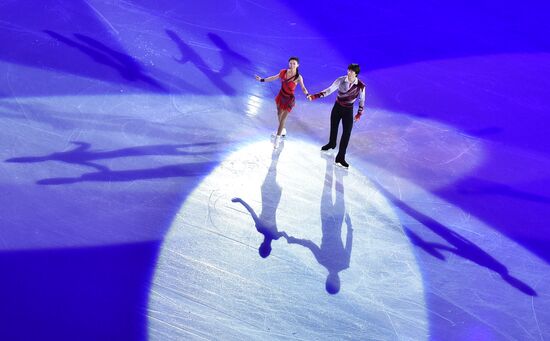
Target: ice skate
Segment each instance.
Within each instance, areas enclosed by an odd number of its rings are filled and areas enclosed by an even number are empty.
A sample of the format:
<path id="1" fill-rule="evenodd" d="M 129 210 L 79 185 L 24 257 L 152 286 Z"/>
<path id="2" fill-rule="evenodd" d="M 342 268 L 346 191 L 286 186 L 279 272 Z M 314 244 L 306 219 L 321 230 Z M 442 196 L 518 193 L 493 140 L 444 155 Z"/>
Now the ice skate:
<path id="1" fill-rule="evenodd" d="M 336 165 L 345 169 L 348 169 L 349 168 L 349 164 L 344 160 L 342 159 L 338 160 L 339 159 L 335 160 L 335 163 Z"/>
<path id="2" fill-rule="evenodd" d="M 321 147 L 321 151 L 330 151 L 328 150 L 333 149 L 337 146 L 333 145 L 332 146 L 329 142 L 329 144 L 327 144 Z"/>
<path id="3" fill-rule="evenodd" d="M 285 136 L 286 138 L 286 128 L 283 128 L 283 129 L 280 136 L 284 138 Z M 273 137 L 271 138 L 275 138 L 277 135 L 277 131 L 274 131 L 271 136 Z"/>
<path id="4" fill-rule="evenodd" d="M 281 141 L 282 137 L 280 135 L 276 135 L 273 143 L 273 148 L 275 149 L 279 148 Z"/>

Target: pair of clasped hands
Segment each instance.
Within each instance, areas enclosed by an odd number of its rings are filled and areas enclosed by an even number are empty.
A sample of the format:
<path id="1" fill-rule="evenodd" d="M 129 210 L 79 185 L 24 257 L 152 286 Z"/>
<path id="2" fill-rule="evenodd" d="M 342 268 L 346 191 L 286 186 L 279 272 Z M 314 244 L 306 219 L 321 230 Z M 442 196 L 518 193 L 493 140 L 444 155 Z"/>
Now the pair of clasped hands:
<path id="1" fill-rule="evenodd" d="M 312 101 L 321 97 L 320 93 L 315 95 L 307 94 L 306 97 L 309 101 Z M 255 78 L 257 81 L 264 82 L 266 81 L 266 78 L 263 78 L 257 75 L 255 75 Z M 354 122 L 356 122 L 360 119 L 361 113 L 357 113 L 354 117 Z M 267 78 L 267 81 L 270 81 L 277 78 L 277 76 L 272 76 Z"/>
<path id="2" fill-rule="evenodd" d="M 318 96 L 307 94 L 306 97 L 309 101 L 313 101 L 313 100 L 318 98 L 321 96 Z M 352 122 L 356 122 L 360 120 L 361 115 L 362 114 L 358 113 L 354 116 L 354 121 Z"/>

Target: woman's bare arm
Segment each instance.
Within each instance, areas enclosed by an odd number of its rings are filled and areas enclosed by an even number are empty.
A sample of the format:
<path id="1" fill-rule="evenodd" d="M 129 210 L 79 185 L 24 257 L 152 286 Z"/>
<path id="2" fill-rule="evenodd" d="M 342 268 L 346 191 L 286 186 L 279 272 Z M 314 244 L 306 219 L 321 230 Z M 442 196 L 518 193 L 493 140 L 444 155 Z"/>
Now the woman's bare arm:
<path id="1" fill-rule="evenodd" d="M 255 75 L 255 79 L 258 81 L 265 82 L 270 82 L 279 78 L 279 74 L 271 76 L 264 78 L 259 77 L 261 76 Z"/>
<path id="2" fill-rule="evenodd" d="M 309 94 L 305 86 L 304 81 L 302 76 L 300 74 L 298 81 L 304 94 L 307 96 Z"/>

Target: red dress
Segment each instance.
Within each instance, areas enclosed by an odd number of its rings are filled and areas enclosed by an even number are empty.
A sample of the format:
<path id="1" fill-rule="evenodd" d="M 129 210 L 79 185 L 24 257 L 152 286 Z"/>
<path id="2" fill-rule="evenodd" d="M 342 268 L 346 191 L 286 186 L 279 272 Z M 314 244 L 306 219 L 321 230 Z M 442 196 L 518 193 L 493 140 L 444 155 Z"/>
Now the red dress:
<path id="1" fill-rule="evenodd" d="M 282 110 L 290 112 L 295 104 L 295 99 L 294 92 L 297 84 L 294 80 L 294 76 L 292 79 L 286 79 L 286 75 L 287 71 L 286 69 L 280 71 L 279 76 L 281 80 L 281 88 L 278 94 L 275 99 L 278 108 L 282 109 Z"/>

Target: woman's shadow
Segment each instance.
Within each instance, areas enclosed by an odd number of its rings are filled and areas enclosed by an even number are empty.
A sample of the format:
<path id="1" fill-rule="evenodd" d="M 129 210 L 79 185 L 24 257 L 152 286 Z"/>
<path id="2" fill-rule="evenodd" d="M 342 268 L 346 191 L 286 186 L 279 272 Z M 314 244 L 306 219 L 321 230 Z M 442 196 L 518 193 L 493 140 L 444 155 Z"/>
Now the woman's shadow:
<path id="1" fill-rule="evenodd" d="M 324 186 L 321 201 L 320 210 L 322 226 L 322 238 L 320 246 L 307 239 L 301 239 L 290 236 L 286 237 L 289 244 L 298 244 L 310 250 L 316 259 L 318 263 L 325 267 L 328 271 L 327 279 L 325 284 L 326 290 L 329 294 L 335 294 L 339 292 L 341 287 L 341 283 L 339 273 L 350 267 L 350 262 L 353 238 L 353 230 L 351 220 L 345 209 L 344 187 L 343 180 L 345 173 L 334 167 L 332 159 L 326 158 L 326 168 Z M 342 240 L 342 227 L 345 220 L 347 228 L 345 246 Z M 333 202 L 333 186 L 335 194 L 335 199 Z"/>
<path id="2" fill-rule="evenodd" d="M 259 248 L 259 253 L 262 258 L 268 257 L 272 250 L 272 241 L 277 240 L 282 236 L 287 237 L 286 232 L 279 232 L 277 227 L 276 216 L 282 193 L 282 188 L 277 182 L 277 165 L 281 151 L 285 145 L 281 144 L 280 147 L 272 152 L 272 160 L 264 181 L 261 187 L 262 210 L 259 216 L 249 204 L 240 198 L 233 198 L 232 202 L 241 203 L 250 214 L 255 224 L 256 230 L 265 237 Z"/>
<path id="3" fill-rule="evenodd" d="M 74 34 L 74 39 L 69 38 L 50 30 L 44 30 L 43 32 L 60 42 L 77 49 L 91 58 L 96 62 L 110 67 L 116 70 L 126 80 L 132 82 L 143 82 L 152 87 L 156 90 L 162 92 L 168 92 L 167 88 L 157 80 L 147 74 L 143 66 L 134 58 L 127 54 L 120 52 L 109 47 L 105 44 L 91 37 L 79 33 Z"/>
<path id="4" fill-rule="evenodd" d="M 189 156 L 210 154 L 214 155 L 219 152 L 215 149 L 217 142 L 207 142 L 192 144 L 173 144 L 141 146 L 110 150 L 94 150 L 89 142 L 71 141 L 76 146 L 71 150 L 60 152 L 55 152 L 47 155 L 10 158 L 4 161 L 14 163 L 34 163 L 52 161 L 56 161 L 70 164 L 86 166 L 95 169 L 95 172 L 85 173 L 78 177 L 64 178 L 50 178 L 38 180 L 36 184 L 45 185 L 52 185 L 69 184 L 88 181 L 130 181 L 146 179 L 177 177 L 186 177 L 206 174 L 217 164 L 215 161 L 198 163 L 185 163 L 144 169 L 114 170 L 97 162 L 101 160 L 116 159 L 130 157 L 161 156 Z M 200 148 L 207 150 L 195 151 Z"/>
<path id="5" fill-rule="evenodd" d="M 227 43 L 227 42 L 218 35 L 214 33 L 208 33 L 209 38 L 220 50 L 220 55 L 223 60 L 223 64 L 221 68 L 218 72 L 221 77 L 225 77 L 229 75 L 233 70 L 239 70 L 246 75 L 255 72 L 251 66 L 252 64 L 250 60 L 241 54 L 232 49 Z"/>
<path id="6" fill-rule="evenodd" d="M 236 93 L 235 89 L 224 80 L 222 75 L 217 72 L 214 72 L 201 56 L 196 52 L 174 31 L 167 29 L 165 31 L 168 36 L 177 46 L 181 54 L 181 58 L 174 58 L 177 62 L 182 64 L 191 63 L 207 77 L 210 81 L 213 84 L 226 95 L 235 95 Z"/>

